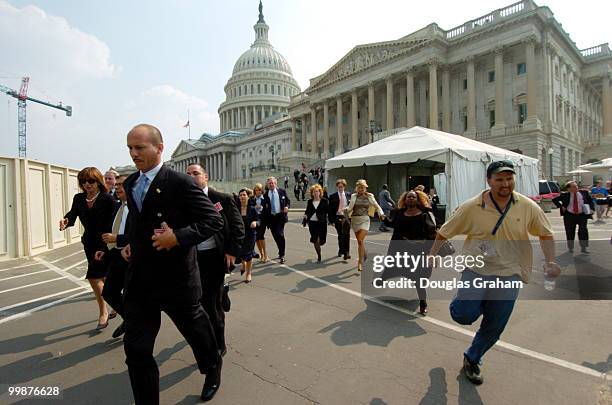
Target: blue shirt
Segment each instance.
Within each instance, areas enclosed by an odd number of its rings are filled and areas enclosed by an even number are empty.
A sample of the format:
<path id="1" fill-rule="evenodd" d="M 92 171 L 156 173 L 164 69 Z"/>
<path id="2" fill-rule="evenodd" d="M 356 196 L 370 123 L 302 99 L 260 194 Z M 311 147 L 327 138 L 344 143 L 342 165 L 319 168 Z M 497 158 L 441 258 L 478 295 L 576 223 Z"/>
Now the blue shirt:
<path id="1" fill-rule="evenodd" d="M 607 197 L 609 195 L 607 189 L 603 187 L 593 187 L 591 190 L 591 194 L 602 194 Z"/>

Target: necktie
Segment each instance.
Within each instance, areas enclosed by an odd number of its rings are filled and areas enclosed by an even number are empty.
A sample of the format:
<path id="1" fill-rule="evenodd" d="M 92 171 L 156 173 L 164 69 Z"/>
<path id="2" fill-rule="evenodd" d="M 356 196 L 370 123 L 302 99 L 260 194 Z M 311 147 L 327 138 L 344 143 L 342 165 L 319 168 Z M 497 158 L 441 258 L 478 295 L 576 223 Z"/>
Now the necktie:
<path id="1" fill-rule="evenodd" d="M 579 213 L 578 208 L 578 199 L 577 194 L 575 191 L 573 194 L 574 201 L 573 204 L 573 208 L 574 214 L 578 214 Z"/>
<path id="2" fill-rule="evenodd" d="M 142 209 L 142 203 L 144 199 L 145 195 L 145 190 L 147 185 L 149 181 L 148 177 L 142 174 L 139 179 L 133 191 L 133 195 L 138 209 L 140 212 Z"/>
<path id="3" fill-rule="evenodd" d="M 117 235 L 119 232 L 120 227 L 125 207 L 125 203 L 122 203 L 116 214 L 112 227 L 112 234 Z M 111 249 L 116 247 L 116 243 L 111 243 L 107 244 L 108 248 Z"/>
<path id="4" fill-rule="evenodd" d="M 339 204 L 338 213 L 343 213 L 344 210 L 346 205 L 344 193 L 339 193 L 339 198 L 340 202 Z"/>
<path id="5" fill-rule="evenodd" d="M 272 214 L 277 214 L 276 200 L 275 196 L 276 190 L 272 190 L 271 193 L 271 208 Z"/>

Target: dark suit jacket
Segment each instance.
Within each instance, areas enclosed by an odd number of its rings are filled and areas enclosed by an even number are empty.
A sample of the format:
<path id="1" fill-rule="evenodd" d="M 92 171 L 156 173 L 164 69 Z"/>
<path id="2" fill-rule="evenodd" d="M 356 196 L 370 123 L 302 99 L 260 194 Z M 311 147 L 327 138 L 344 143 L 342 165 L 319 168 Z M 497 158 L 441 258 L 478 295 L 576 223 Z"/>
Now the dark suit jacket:
<path id="1" fill-rule="evenodd" d="M 113 219 L 114 219 L 113 212 L 115 208 L 115 203 L 111 196 L 107 193 L 100 193 L 93 204 L 92 208 L 87 208 L 86 196 L 86 192 L 75 194 L 70 211 L 63 216 L 68 219 L 68 227 L 73 226 L 78 216 L 84 228 L 84 232 L 81 237 L 81 241 L 86 248 L 90 247 L 93 249 L 106 250 L 106 245 L 103 241 L 101 235 L 104 233 L 111 232 Z"/>
<path id="2" fill-rule="evenodd" d="M 288 215 L 282 212 L 285 207 L 290 207 L 290 200 L 285 190 L 277 187 L 277 189 L 279 195 L 280 207 L 280 214 L 285 222 L 289 221 L 288 220 Z M 272 217 L 271 210 L 271 201 L 269 195 L 269 190 L 267 190 L 264 195 L 265 202 L 264 207 L 264 211 L 262 211 L 266 224 L 270 224 L 270 218 Z"/>
<path id="3" fill-rule="evenodd" d="M 141 173 L 137 172 L 126 178 L 124 185 L 128 198 L 130 227 L 129 235 L 131 255 L 126 278 L 125 298 L 138 297 L 148 297 L 165 304 L 183 303 L 188 304 L 199 301 L 201 294 L 201 284 L 197 260 L 196 245 L 214 235 L 224 227 L 222 218 L 208 198 L 189 176 L 163 166 L 151 183 L 143 202 L 141 212 L 137 209 L 132 190 Z M 154 230 L 160 228 L 162 222 L 166 222 L 176 235 L 178 245 L 171 249 L 158 251 L 153 247 L 151 238 L 154 234 Z"/>
<path id="4" fill-rule="evenodd" d="M 570 202 L 570 192 L 562 192 L 559 196 L 555 197 L 552 201 L 555 205 L 560 211 L 561 216 L 564 216 L 567 211 L 561 210 L 561 207 L 567 208 Z M 584 190 L 577 190 L 582 195 L 584 203 L 588 204 L 591 208 L 591 212 L 594 212 L 595 206 L 592 198 L 589 192 Z M 592 219 L 592 214 L 587 216 L 587 217 Z"/>
<path id="5" fill-rule="evenodd" d="M 328 217 L 330 223 L 336 223 L 336 216 L 339 206 L 340 201 L 338 191 L 329 195 Z M 346 206 L 348 207 L 351 197 L 351 193 L 345 191 L 344 193 L 346 198 Z"/>
<path id="6" fill-rule="evenodd" d="M 214 190 L 209 187 L 208 192 L 208 196 L 212 203 L 217 207 L 221 206 L 220 214 L 222 215 L 224 221 L 223 232 L 217 232 L 214 236 L 216 245 L 223 248 L 223 253 L 229 254 L 236 257 L 240 255 L 243 241 L 245 237 L 245 231 L 241 215 L 239 210 L 235 203 L 232 195 L 224 193 Z"/>
<path id="7" fill-rule="evenodd" d="M 320 222 L 325 224 L 327 223 L 327 219 L 329 207 L 329 202 L 326 198 L 322 198 L 317 208 L 314 207 L 312 198 L 308 200 L 306 209 L 305 214 L 308 221 L 316 212 L 317 220 Z"/>

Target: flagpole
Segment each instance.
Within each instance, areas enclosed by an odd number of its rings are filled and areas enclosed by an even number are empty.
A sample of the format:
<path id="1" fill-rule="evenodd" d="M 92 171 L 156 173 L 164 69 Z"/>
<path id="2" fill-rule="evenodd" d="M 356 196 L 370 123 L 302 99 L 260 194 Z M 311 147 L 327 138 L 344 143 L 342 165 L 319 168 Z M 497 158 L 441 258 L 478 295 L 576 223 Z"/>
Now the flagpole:
<path id="1" fill-rule="evenodd" d="M 191 139 L 190 132 L 190 112 L 188 107 L 188 132 L 189 140 Z"/>

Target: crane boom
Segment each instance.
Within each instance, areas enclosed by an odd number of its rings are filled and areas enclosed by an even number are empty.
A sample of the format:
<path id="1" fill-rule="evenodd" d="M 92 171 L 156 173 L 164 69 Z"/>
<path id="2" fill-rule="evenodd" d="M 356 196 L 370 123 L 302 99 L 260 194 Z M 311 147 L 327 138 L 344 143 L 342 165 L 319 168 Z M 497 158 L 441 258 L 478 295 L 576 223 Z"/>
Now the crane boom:
<path id="1" fill-rule="evenodd" d="M 29 81 L 29 77 L 22 77 L 22 84 L 19 92 L 6 86 L 0 85 L 0 91 L 18 100 L 18 139 L 19 157 L 26 158 L 26 101 L 30 101 L 64 111 L 67 116 L 72 116 L 72 106 L 64 106 L 61 102 L 58 104 L 54 104 L 27 96 L 27 93 Z"/>

